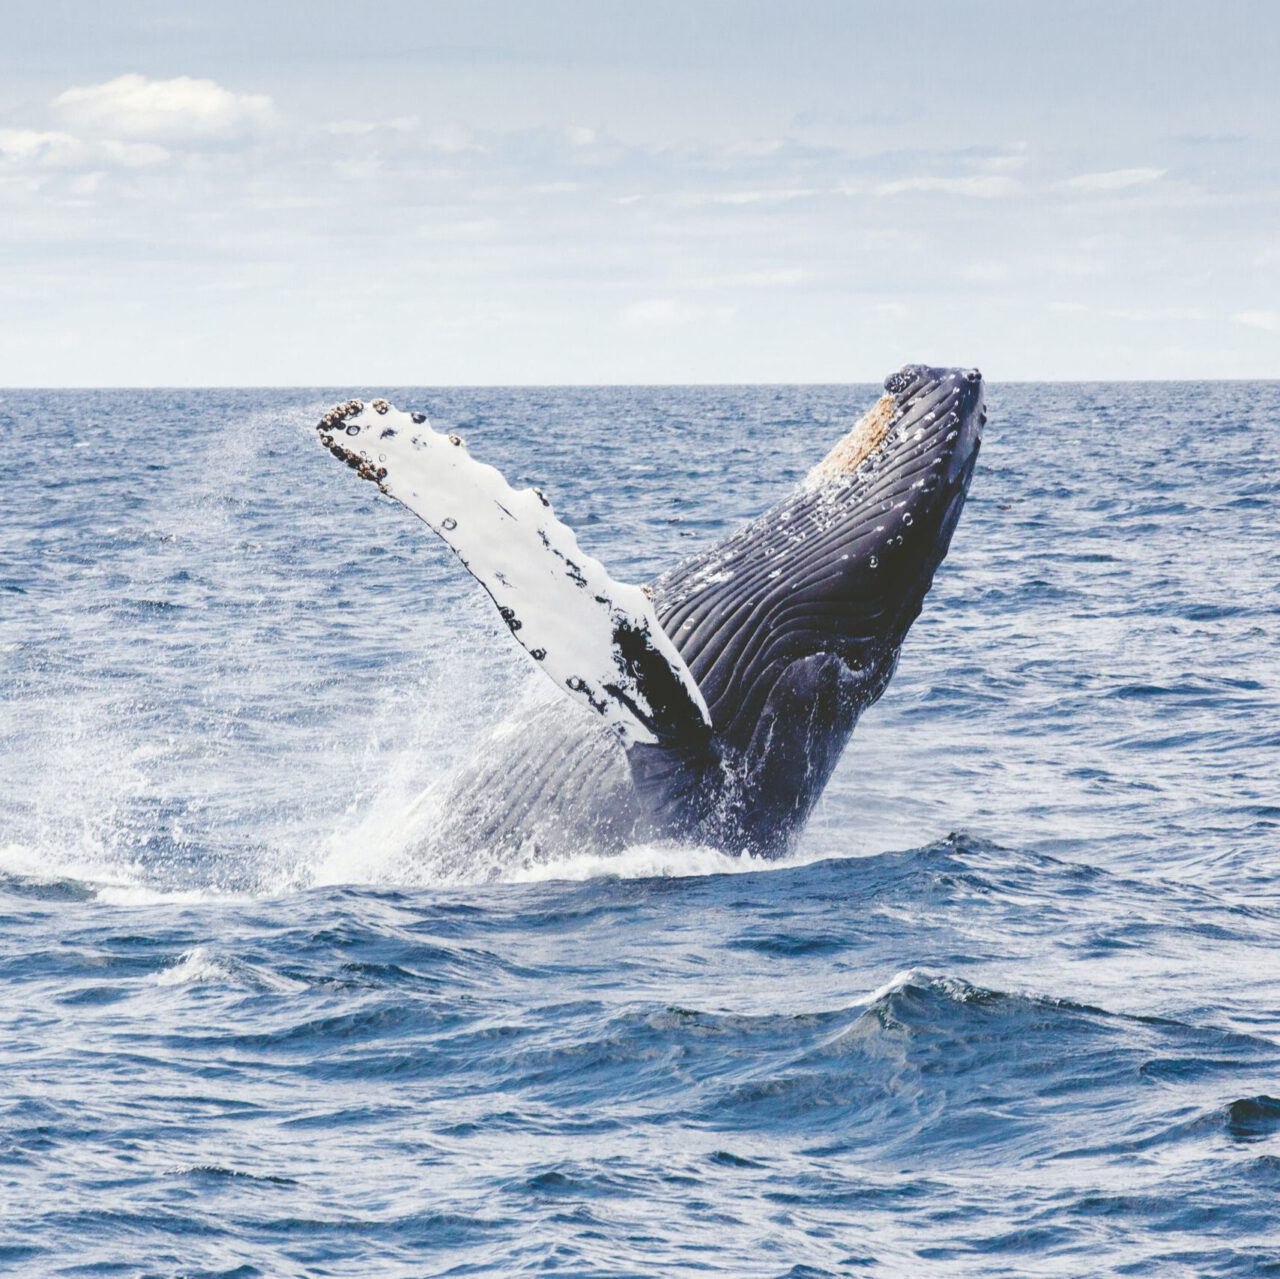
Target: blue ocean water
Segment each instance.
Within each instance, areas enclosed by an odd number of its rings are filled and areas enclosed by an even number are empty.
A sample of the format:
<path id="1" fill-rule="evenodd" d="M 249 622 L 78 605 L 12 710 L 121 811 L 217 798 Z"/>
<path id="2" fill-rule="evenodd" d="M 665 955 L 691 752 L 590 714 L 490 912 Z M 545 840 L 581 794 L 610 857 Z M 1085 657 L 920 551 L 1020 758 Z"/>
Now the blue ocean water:
<path id="1" fill-rule="evenodd" d="M 794 858 L 746 864 L 702 848 L 646 847 L 548 865 L 439 867 L 413 854 L 438 787 L 521 695 L 527 668 L 479 591 L 424 528 L 320 451 L 310 426 L 339 391 L 0 391 L 0 427 L 16 446 L 0 494 L 0 1271 L 17 1275 L 424 1275 L 1280 1275 L 1280 383 L 990 386 L 987 436 L 965 518 L 886 697 L 865 718 Z M 877 387 L 397 390 L 390 399 L 426 411 L 518 483 L 537 483 L 616 577 L 639 581 L 728 531 L 792 485 L 875 396 Z"/>

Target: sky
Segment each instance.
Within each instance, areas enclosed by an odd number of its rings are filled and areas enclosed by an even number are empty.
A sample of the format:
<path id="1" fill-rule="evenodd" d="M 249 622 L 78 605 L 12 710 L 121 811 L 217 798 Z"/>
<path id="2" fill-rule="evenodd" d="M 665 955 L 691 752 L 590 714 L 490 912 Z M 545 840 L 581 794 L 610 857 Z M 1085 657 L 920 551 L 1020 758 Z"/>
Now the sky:
<path id="1" fill-rule="evenodd" d="M 0 0 L 0 386 L 364 385 L 869 382 L 908 361 L 981 366 L 989 380 L 1280 377 L 1280 5 L 1271 0 L 1133 2 L 754 0 L 476 0 L 448 3 L 138 0 Z"/>

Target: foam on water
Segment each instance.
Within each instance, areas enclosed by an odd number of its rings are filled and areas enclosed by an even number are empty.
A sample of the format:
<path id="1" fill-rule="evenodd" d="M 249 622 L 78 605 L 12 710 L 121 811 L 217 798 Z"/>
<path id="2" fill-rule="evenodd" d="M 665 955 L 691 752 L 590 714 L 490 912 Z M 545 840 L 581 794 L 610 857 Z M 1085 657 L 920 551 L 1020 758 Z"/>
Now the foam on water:
<path id="1" fill-rule="evenodd" d="M 305 983 L 293 980 L 261 967 L 230 959 L 219 957 L 210 946 L 197 946 L 186 952 L 173 964 L 153 974 L 150 979 L 158 987 L 171 987 L 202 983 L 265 990 L 283 994 L 295 993 L 305 989 Z"/>

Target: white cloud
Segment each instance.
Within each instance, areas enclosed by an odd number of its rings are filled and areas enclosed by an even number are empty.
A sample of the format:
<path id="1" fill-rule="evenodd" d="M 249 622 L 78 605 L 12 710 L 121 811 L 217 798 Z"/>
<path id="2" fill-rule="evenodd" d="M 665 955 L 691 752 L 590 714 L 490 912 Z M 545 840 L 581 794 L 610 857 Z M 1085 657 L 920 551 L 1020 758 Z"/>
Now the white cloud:
<path id="1" fill-rule="evenodd" d="M 0 129 L 0 162 L 16 168 L 31 169 L 82 169 L 105 165 L 112 167 L 139 168 L 161 163 L 169 159 L 169 151 L 152 143 L 119 141 L 114 139 L 84 140 L 66 132 L 22 129 Z"/>
<path id="2" fill-rule="evenodd" d="M 83 144 L 73 136 L 62 132 L 6 128 L 0 130 L 0 162 L 21 167 L 65 167 L 78 163 L 84 152 Z"/>
<path id="3" fill-rule="evenodd" d="M 183 76 L 168 80 L 153 80 L 138 74 L 126 74 L 104 83 L 69 88 L 52 100 L 54 110 L 70 128 L 86 133 L 127 139 L 200 141 L 226 139 L 271 122 L 274 117 L 273 103 L 267 95 L 237 93 L 209 80 Z"/>
<path id="4" fill-rule="evenodd" d="M 973 261 L 965 267 L 961 273 L 964 278 L 976 282 L 983 283 L 1004 281 L 1009 277 L 1009 271 L 1007 265 L 1001 261 L 989 259 Z"/>
<path id="5" fill-rule="evenodd" d="M 1268 310 L 1250 310 L 1237 313 L 1232 317 L 1236 323 L 1270 332 L 1280 332 L 1280 311 Z"/>
<path id="6" fill-rule="evenodd" d="M 735 190 L 716 193 L 705 193 L 693 194 L 682 197 L 679 202 L 686 205 L 717 205 L 740 206 L 768 203 L 783 203 L 825 194 L 821 189 L 810 187 Z"/>
<path id="7" fill-rule="evenodd" d="M 1163 177 L 1166 171 L 1162 169 L 1149 167 L 1133 168 L 1081 174 L 1062 183 L 1067 187 L 1079 190 L 1094 191 L 1106 191 L 1123 189 L 1155 181 Z"/>
<path id="8" fill-rule="evenodd" d="M 1025 166 L 1029 158 L 1028 147 L 1025 142 L 1019 142 L 1002 153 L 985 157 L 979 161 L 979 167 L 988 172 L 1011 171 Z"/>
<path id="9" fill-rule="evenodd" d="M 106 139 L 97 144 L 101 151 L 109 160 L 127 168 L 140 168 L 163 163 L 170 158 L 170 152 L 164 147 L 157 144 L 144 142 L 124 142 L 113 139 Z"/>
<path id="10" fill-rule="evenodd" d="M 713 276 L 697 277 L 680 282 L 681 287 L 700 290 L 727 288 L 769 288 L 798 286 L 812 281 L 815 277 L 813 272 L 806 268 L 780 268 L 776 269 L 765 269 Z"/>
<path id="11" fill-rule="evenodd" d="M 570 126 L 565 129 L 565 136 L 570 145 L 576 147 L 588 146 L 596 141 L 597 135 L 594 129 L 583 126 Z"/>
<path id="12" fill-rule="evenodd" d="M 921 177 L 897 180 L 881 184 L 875 188 L 875 194 L 882 196 L 891 196 L 909 192 L 932 192 L 961 195 L 975 198 L 988 199 L 1004 197 L 1017 193 L 1022 187 L 1015 179 L 1001 175 L 979 175 L 959 177 Z"/>
<path id="13" fill-rule="evenodd" d="M 708 320 L 726 320 L 734 314 L 733 308 L 697 306 L 672 297 L 646 299 L 628 306 L 621 312 L 620 319 L 624 327 L 635 329 L 680 327 Z"/>
<path id="14" fill-rule="evenodd" d="M 1113 308 L 1105 308 L 1101 313 L 1119 319 L 1139 323 L 1182 322 L 1201 322 L 1209 318 L 1201 308 L 1194 307 L 1159 307 Z"/>
<path id="15" fill-rule="evenodd" d="M 388 131 L 394 133 L 406 133 L 416 131 L 420 125 L 420 118 L 415 115 L 404 115 L 384 120 L 368 121 L 347 120 L 333 122 L 324 126 L 324 131 L 335 136 L 365 136 L 380 131 Z"/>
<path id="16" fill-rule="evenodd" d="M 461 125 L 445 123 L 432 126 L 427 130 L 426 137 L 427 145 L 434 150 L 447 154 L 460 154 L 467 151 L 479 149 L 473 135 L 470 130 Z"/>
<path id="17" fill-rule="evenodd" d="M 1094 307 L 1078 302 L 1060 302 L 1051 303 L 1049 309 L 1054 312 L 1072 314 L 1085 314 L 1136 323 L 1187 322 L 1201 322 L 1209 318 L 1201 308 L 1168 306 L 1142 307 Z"/>

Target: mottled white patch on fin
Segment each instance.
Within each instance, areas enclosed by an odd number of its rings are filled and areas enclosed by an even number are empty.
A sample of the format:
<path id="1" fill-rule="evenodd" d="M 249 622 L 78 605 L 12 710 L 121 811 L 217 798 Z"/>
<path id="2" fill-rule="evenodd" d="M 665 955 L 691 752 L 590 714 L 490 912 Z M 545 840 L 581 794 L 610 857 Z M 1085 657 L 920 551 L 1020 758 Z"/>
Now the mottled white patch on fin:
<path id="1" fill-rule="evenodd" d="M 494 467 L 473 460 L 460 438 L 431 431 L 424 415 L 398 411 L 381 399 L 366 406 L 355 400 L 331 410 L 317 427 L 329 451 L 419 517 L 441 536 L 494 601 L 517 642 L 567 695 L 601 714 L 626 746 L 662 742 L 710 732 L 707 708 L 693 676 L 660 625 L 644 589 L 614 581 L 602 565 L 579 547 L 575 533 L 557 519 L 545 497 L 534 489 L 514 490 Z"/>

